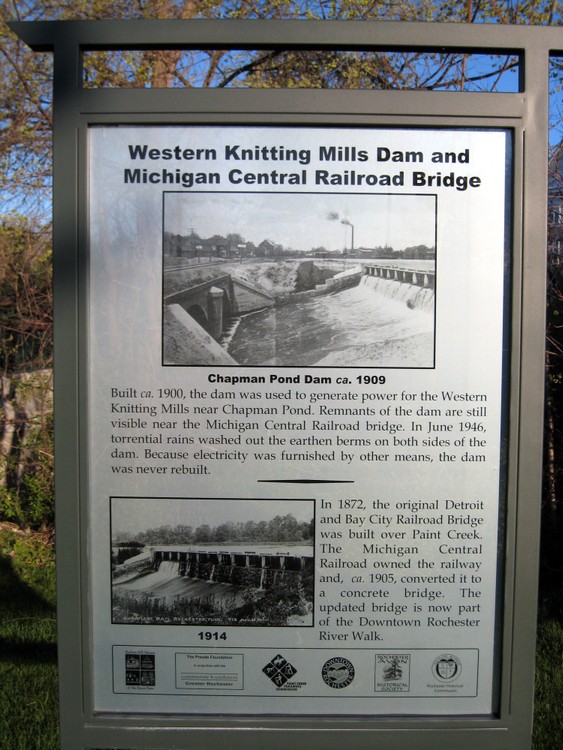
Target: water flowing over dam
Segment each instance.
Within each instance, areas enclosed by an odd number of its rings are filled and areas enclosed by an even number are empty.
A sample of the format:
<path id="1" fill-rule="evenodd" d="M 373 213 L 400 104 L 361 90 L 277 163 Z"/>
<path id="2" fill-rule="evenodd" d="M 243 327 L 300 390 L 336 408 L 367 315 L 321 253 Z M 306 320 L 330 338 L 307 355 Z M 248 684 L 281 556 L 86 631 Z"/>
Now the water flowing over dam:
<path id="1" fill-rule="evenodd" d="M 364 274 L 357 286 L 271 308 L 242 317 L 228 343 L 228 353 L 240 364 L 303 366 L 311 365 L 340 366 L 433 367 L 434 347 L 434 288 Z"/>
<path id="2" fill-rule="evenodd" d="M 360 282 L 360 286 L 364 285 L 372 289 L 376 295 L 381 296 L 390 301 L 394 301 L 400 304 L 404 304 L 410 309 L 432 313 L 434 308 L 434 288 L 420 286 L 407 283 L 399 283 L 395 280 L 378 277 L 368 276 L 363 276 Z"/>
<path id="3" fill-rule="evenodd" d="M 163 548 L 127 561 L 115 571 L 113 583 L 113 622 L 164 624 L 220 624 L 244 622 L 248 624 L 276 624 L 289 624 L 283 620 L 292 615 L 296 623 L 305 624 L 312 618 L 312 587 L 308 595 L 303 585 L 313 586 L 313 547 L 295 547 L 291 552 L 275 553 L 266 548 L 252 551 L 233 548 L 213 551 L 194 550 L 187 547 Z M 277 611 L 280 597 L 285 599 L 287 613 L 282 616 Z"/>

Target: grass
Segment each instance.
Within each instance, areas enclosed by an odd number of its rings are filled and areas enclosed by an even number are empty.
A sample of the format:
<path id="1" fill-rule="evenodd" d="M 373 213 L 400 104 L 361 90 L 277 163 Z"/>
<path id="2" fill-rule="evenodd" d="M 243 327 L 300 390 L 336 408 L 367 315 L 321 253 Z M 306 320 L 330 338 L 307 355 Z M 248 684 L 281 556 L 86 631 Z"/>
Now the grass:
<path id="1" fill-rule="evenodd" d="M 563 713 L 562 709 L 563 691 L 563 630 L 560 619 L 540 614 L 540 623 L 537 652 L 536 675 L 535 717 L 534 725 L 533 744 L 534 750 L 560 750 L 563 746 Z"/>
<path id="2" fill-rule="evenodd" d="M 536 669 L 533 746 L 533 750 L 561 750 L 563 746 L 563 571 L 560 560 L 560 538 L 561 524 L 552 527 L 560 533 L 543 534 L 543 543 L 544 553 L 549 546 L 547 557 L 557 568 L 544 563 L 540 580 L 540 588 L 536 658 Z"/>
<path id="3" fill-rule="evenodd" d="M 55 567 L 53 552 L 40 535 L 25 534 L 15 528 L 0 525 L 0 750 L 59 750 L 56 652 Z M 537 649 L 536 692 L 533 750 L 561 750 L 563 745 L 563 595 L 561 572 L 543 572 L 541 584 Z"/>
<path id="4" fill-rule="evenodd" d="M 57 750 L 59 746 L 58 735 L 56 645 L 55 574 L 54 554 L 39 535 L 24 534 L 16 530 L 3 527 L 0 534 L 0 750 Z"/>

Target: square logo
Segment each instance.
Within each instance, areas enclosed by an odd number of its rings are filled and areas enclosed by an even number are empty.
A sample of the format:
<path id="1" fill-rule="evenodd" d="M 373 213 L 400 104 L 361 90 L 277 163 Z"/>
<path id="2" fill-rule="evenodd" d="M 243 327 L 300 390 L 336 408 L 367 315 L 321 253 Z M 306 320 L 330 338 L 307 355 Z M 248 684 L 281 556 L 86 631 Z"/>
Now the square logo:
<path id="1" fill-rule="evenodd" d="M 297 673 L 297 670 L 280 654 L 278 654 L 263 668 L 263 672 L 277 687 L 281 687 Z"/>
<path id="2" fill-rule="evenodd" d="M 375 692 L 397 693 L 410 691 L 410 663 L 411 655 L 402 653 L 404 654 L 377 654 L 375 662 Z"/>
<path id="3" fill-rule="evenodd" d="M 127 686 L 132 686 L 155 687 L 155 654 L 131 653 L 127 652 L 125 655 L 125 682 Z"/>

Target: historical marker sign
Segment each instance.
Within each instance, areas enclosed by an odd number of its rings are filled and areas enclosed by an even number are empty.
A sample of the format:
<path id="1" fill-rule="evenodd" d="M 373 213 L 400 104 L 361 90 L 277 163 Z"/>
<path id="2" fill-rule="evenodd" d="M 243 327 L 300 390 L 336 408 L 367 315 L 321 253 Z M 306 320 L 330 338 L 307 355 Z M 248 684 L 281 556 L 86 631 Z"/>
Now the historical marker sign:
<path id="1" fill-rule="evenodd" d="M 346 730 L 355 746 L 432 748 L 445 736 L 452 747 L 524 747 L 529 743 L 532 643 L 517 664 L 511 656 L 533 633 L 534 588 L 522 573 L 536 564 L 537 512 L 523 501 L 517 487 L 538 488 L 539 458 L 534 452 L 541 429 L 541 294 L 525 317 L 525 304 L 541 287 L 540 252 L 543 198 L 524 209 L 523 165 L 538 151 L 522 149 L 528 106 L 510 95 L 493 96 L 493 112 L 475 115 L 469 100 L 416 98 L 384 100 L 382 116 L 371 115 L 369 92 L 325 92 L 313 117 L 299 91 L 268 99 L 272 92 L 194 94 L 188 115 L 176 92 L 119 92 L 117 109 L 99 92 L 80 92 L 58 133 L 67 157 L 77 136 L 78 164 L 59 157 L 59 186 L 66 174 L 78 191 L 57 202 L 59 312 L 75 310 L 77 342 L 78 366 L 70 386 L 80 406 L 58 419 L 76 455 L 64 448 L 59 507 L 67 514 L 57 535 L 74 565 L 61 570 L 61 655 L 63 742 L 67 746 L 215 747 L 218 741 L 248 748 L 286 742 L 286 730 L 299 748 L 327 742 L 326 730 Z M 533 534 L 528 557 L 514 555 L 518 537 Z M 88 36 L 94 27 L 78 25 L 85 47 L 102 43 Z M 78 303 L 68 287 L 68 268 L 76 268 Z M 55 91 L 58 111 L 63 112 L 64 86 Z M 70 670 L 70 656 L 82 662 L 83 674 Z M 166 25 L 171 44 L 179 27 Z M 67 229 L 74 223 L 79 251 Z"/>
<path id="2" fill-rule="evenodd" d="M 510 195 L 511 140 L 506 131 L 337 128 L 94 127 L 89 130 L 89 232 L 90 444 L 100 448 L 90 453 L 90 538 L 96 710 L 182 712 L 188 694 L 192 711 L 216 714 L 219 695 L 222 713 L 307 714 L 480 714 L 493 712 L 498 577 L 499 518 L 505 507 L 501 442 L 503 431 L 503 344 L 506 310 L 507 200 Z M 354 667 L 341 682 L 324 680 L 323 666 L 338 656 Z M 128 666 L 135 654 L 150 656 L 148 672 Z M 229 676 L 218 680 L 218 664 Z"/>

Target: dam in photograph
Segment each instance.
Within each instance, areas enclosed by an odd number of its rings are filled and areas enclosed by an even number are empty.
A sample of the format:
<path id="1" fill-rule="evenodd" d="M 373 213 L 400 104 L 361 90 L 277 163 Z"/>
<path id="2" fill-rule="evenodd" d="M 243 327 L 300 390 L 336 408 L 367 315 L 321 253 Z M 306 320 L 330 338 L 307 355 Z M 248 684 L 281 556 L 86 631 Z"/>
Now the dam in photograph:
<path id="1" fill-rule="evenodd" d="M 248 284 L 242 287 L 232 274 L 223 274 L 196 289 L 188 289 L 165 298 L 165 303 L 182 306 L 185 326 L 194 346 L 185 346 L 183 354 L 171 360 L 171 364 L 223 364 L 291 366 L 432 367 L 434 363 L 434 337 L 435 273 L 433 261 L 415 261 L 398 263 L 373 261 L 336 274 L 311 290 L 289 294 L 280 299 Z M 212 334 L 225 354 L 217 354 L 218 348 L 213 341 L 204 346 L 196 331 L 201 327 Z"/>
<path id="2" fill-rule="evenodd" d="M 227 545 L 208 549 L 186 545 L 152 547 L 114 567 L 112 579 L 113 622 L 173 623 L 180 622 L 184 624 L 216 621 L 221 622 L 248 616 L 244 606 L 249 596 L 254 600 L 266 599 L 269 592 L 299 592 L 305 578 L 312 580 L 314 572 L 313 546 L 290 546 L 281 550 L 278 545 L 261 544 L 257 546 Z M 313 616 L 304 612 L 299 624 L 305 624 Z M 306 603 L 301 602 L 301 610 Z"/>
<path id="3" fill-rule="evenodd" d="M 362 275 L 357 285 L 323 295 L 296 300 L 286 305 L 271 308 L 242 317 L 227 347 L 228 352 L 238 364 L 302 366 L 395 366 L 428 367 L 433 366 L 434 320 L 434 288 L 422 287 L 393 279 L 367 275 Z"/>

